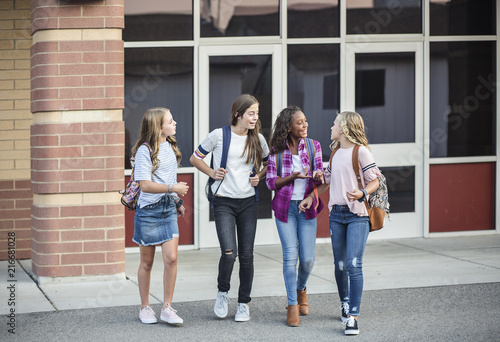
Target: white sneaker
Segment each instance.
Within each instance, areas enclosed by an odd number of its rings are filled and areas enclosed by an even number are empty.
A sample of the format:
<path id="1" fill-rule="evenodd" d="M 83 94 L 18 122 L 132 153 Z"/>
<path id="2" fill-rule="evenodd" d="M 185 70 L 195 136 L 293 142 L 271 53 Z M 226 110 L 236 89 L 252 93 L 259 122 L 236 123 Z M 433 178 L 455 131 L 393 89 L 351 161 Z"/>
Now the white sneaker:
<path id="1" fill-rule="evenodd" d="M 249 307 L 247 304 L 243 303 L 239 303 L 235 317 L 235 321 L 238 322 L 243 322 L 248 321 L 250 320 L 250 316 Z"/>
<path id="2" fill-rule="evenodd" d="M 224 318 L 227 316 L 228 312 L 228 304 L 230 301 L 228 294 L 228 292 L 224 292 L 218 291 L 216 300 L 214 308 L 214 313 L 220 318 Z"/>
<path id="3" fill-rule="evenodd" d="M 183 319 L 179 317 L 176 313 L 177 311 L 175 310 L 167 303 L 161 312 L 160 319 L 170 324 L 181 324 L 183 323 Z"/>
<path id="4" fill-rule="evenodd" d="M 150 324 L 157 323 L 157 319 L 153 310 L 150 306 L 149 307 L 148 305 L 141 309 L 140 310 L 139 317 L 142 323 L 146 324 Z"/>

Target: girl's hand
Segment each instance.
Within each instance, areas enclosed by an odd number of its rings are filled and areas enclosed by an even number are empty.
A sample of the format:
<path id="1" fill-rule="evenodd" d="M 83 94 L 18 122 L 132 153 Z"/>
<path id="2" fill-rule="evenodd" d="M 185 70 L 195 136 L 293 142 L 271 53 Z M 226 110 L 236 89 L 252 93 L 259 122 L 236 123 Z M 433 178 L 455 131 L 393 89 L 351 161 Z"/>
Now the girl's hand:
<path id="1" fill-rule="evenodd" d="M 250 175 L 249 179 L 252 187 L 254 187 L 258 185 L 260 180 L 259 176 L 257 174 L 254 176 L 252 176 L 253 172 L 251 172 Z"/>
<path id="2" fill-rule="evenodd" d="M 294 171 L 292 175 L 291 175 L 293 179 L 298 179 L 296 178 L 303 179 L 311 178 L 311 176 L 308 176 L 304 174 L 303 174 L 299 171 L 295 172 Z"/>
<path id="3" fill-rule="evenodd" d="M 223 168 L 218 168 L 217 170 L 213 170 L 213 172 L 211 176 L 214 180 L 219 180 L 223 179 L 226 173 L 228 173 L 228 171 Z"/>
<path id="4" fill-rule="evenodd" d="M 321 170 L 317 170 L 313 172 L 313 179 L 318 182 L 322 182 L 320 183 L 323 184 L 325 183 L 323 171 Z"/>
<path id="5" fill-rule="evenodd" d="M 347 197 L 349 201 L 354 201 L 361 198 L 363 196 L 363 192 L 357 189 L 352 189 L 354 190 L 348 191 L 346 193 Z"/>
<path id="6" fill-rule="evenodd" d="M 180 182 L 175 184 L 174 184 L 172 189 L 173 191 L 174 192 L 181 196 L 183 196 L 188 192 L 189 188 L 189 187 L 186 182 Z"/>
<path id="7" fill-rule="evenodd" d="M 180 216 L 184 217 L 185 212 L 185 208 L 182 204 L 181 207 L 177 208 L 177 215 Z"/>
<path id="8" fill-rule="evenodd" d="M 299 213 L 303 212 L 308 209 L 312 206 L 313 200 L 311 196 L 307 196 L 304 200 L 303 199 L 299 205 Z"/>

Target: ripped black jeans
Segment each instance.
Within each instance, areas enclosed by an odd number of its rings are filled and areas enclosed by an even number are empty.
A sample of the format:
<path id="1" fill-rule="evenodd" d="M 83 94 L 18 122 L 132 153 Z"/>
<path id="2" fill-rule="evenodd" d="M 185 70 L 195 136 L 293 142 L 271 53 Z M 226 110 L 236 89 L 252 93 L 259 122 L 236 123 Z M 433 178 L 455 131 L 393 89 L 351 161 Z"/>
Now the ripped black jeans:
<path id="1" fill-rule="evenodd" d="M 239 276 L 240 284 L 238 294 L 238 303 L 248 303 L 251 299 L 250 295 L 254 276 L 254 244 L 256 231 L 257 217 L 257 203 L 254 196 L 248 198 L 238 199 L 219 197 L 214 197 L 214 213 L 217 233 L 221 251 L 221 255 L 218 270 L 218 289 L 222 292 L 228 292 L 230 288 L 230 282 L 234 264 L 236 257 L 239 257 Z"/>

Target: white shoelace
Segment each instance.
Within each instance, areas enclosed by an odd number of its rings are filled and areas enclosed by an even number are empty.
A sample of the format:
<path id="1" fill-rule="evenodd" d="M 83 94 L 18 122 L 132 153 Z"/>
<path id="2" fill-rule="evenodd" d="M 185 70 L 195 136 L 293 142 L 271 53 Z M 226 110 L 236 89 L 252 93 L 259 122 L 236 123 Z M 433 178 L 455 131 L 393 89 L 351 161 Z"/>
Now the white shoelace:
<path id="1" fill-rule="evenodd" d="M 173 309 L 168 303 L 162 308 L 165 310 L 169 309 L 171 311 L 175 314 L 177 311 L 178 310 Z"/>
<path id="2" fill-rule="evenodd" d="M 340 307 L 346 315 L 349 313 L 349 303 L 345 302 L 343 303 L 341 303 L 341 307 Z"/>
<path id="3" fill-rule="evenodd" d="M 355 321 L 354 317 L 352 316 L 350 316 L 348 317 L 346 322 L 343 322 L 341 323 L 349 327 L 353 327 L 355 323 L 354 321 Z"/>
<path id="4" fill-rule="evenodd" d="M 218 304 L 219 309 L 220 308 L 224 307 L 224 303 L 230 304 L 230 299 L 228 295 L 224 294 L 220 294 L 220 299 L 217 304 Z"/>
<path id="5" fill-rule="evenodd" d="M 238 313 L 244 314 L 243 313 L 249 314 L 248 306 L 246 305 L 238 305 Z"/>

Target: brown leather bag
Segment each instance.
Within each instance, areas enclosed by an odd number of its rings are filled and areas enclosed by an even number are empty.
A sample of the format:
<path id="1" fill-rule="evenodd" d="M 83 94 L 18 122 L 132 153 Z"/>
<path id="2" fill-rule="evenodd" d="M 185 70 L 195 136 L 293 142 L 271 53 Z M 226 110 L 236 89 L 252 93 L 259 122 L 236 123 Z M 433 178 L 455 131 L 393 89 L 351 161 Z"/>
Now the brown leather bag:
<path id="1" fill-rule="evenodd" d="M 368 212 L 370 228 L 369 230 L 370 232 L 380 230 L 384 226 L 386 214 L 382 209 L 375 207 L 370 207 L 367 199 L 365 199 L 364 203 Z M 363 188 L 362 185 L 359 164 L 359 151 L 360 145 L 355 145 L 353 149 L 352 160 L 353 169 L 357 180 L 359 189 Z M 332 158 L 339 148 L 338 146 L 336 149 L 332 151 L 330 158 L 330 167 L 331 169 Z"/>

